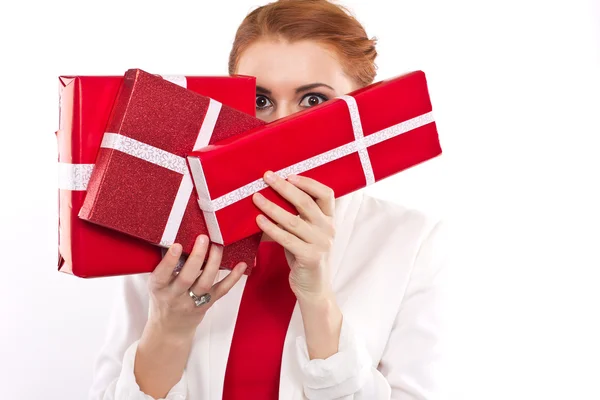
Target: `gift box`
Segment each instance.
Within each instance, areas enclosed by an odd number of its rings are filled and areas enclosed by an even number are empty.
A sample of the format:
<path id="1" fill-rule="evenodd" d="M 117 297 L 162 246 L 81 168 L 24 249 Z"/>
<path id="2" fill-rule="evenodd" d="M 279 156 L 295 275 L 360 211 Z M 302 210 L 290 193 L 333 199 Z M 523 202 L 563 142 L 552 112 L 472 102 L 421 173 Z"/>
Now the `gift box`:
<path id="1" fill-rule="evenodd" d="M 258 119 L 141 70 L 128 70 L 125 76 L 123 84 L 115 102 L 89 183 L 85 200 L 78 215 L 82 219 L 144 240 L 162 247 L 167 247 L 175 243 L 181 243 L 186 254 L 190 252 L 197 236 L 202 233 L 208 233 L 202 213 L 198 205 L 185 157 L 190 151 L 204 147 L 210 143 L 227 138 L 265 124 Z M 226 268 L 232 268 L 242 260 L 252 267 L 260 239 L 260 233 L 224 248 L 222 266 Z"/>
<path id="2" fill-rule="evenodd" d="M 223 244 L 233 243 L 259 231 L 255 218 L 261 212 L 253 203 L 251 196 L 257 192 L 296 215 L 296 209 L 265 184 L 262 177 L 269 169 L 285 179 L 291 174 L 303 175 L 314 179 L 332 188 L 338 198 L 441 154 L 441 150 L 424 72 L 419 71 L 377 83 L 261 127 L 192 153 L 187 158 L 212 241 Z"/>
<path id="3" fill-rule="evenodd" d="M 160 249 L 144 241 L 82 220 L 77 216 L 84 201 L 88 184 L 112 108 L 124 76 L 60 76 L 59 81 L 59 129 L 56 133 L 58 142 L 59 196 L 59 248 L 58 269 L 62 272 L 70 273 L 80 277 L 93 277 L 151 272 L 162 258 Z M 243 76 L 224 77 L 162 76 L 167 80 L 217 100 L 249 115 L 255 115 L 255 78 Z"/>

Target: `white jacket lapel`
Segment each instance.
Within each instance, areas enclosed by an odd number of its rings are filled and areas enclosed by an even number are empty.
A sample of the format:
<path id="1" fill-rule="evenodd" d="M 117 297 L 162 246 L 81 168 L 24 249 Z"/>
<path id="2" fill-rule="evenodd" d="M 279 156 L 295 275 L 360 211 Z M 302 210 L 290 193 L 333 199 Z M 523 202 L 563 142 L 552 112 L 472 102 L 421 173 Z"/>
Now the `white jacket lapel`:
<path id="1" fill-rule="evenodd" d="M 362 203 L 365 191 L 361 190 L 347 195 L 336 200 L 336 210 L 335 221 L 336 235 L 330 257 L 330 275 L 335 290 L 335 279 L 352 236 L 357 215 Z"/>

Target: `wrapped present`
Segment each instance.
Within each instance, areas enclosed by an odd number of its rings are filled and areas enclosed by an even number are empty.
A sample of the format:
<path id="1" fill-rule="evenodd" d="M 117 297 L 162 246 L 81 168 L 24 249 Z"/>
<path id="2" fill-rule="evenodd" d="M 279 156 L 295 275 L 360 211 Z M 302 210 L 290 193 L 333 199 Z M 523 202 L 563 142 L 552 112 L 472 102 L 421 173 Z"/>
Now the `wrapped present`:
<path id="1" fill-rule="evenodd" d="M 424 72 L 417 71 L 389 80 L 377 83 L 253 130 L 190 154 L 188 161 L 203 212 L 208 225 L 210 237 L 215 243 L 230 244 L 260 231 L 255 220 L 260 211 L 253 203 L 251 196 L 257 192 L 296 215 L 296 209 L 269 187 L 262 179 L 265 172 L 270 170 L 285 178 L 291 174 L 303 175 L 314 179 L 332 188 L 338 198 L 441 154 L 441 150 Z"/>
<path id="2" fill-rule="evenodd" d="M 162 247 L 167 247 L 175 243 L 181 243 L 186 254 L 190 252 L 197 236 L 208 231 L 202 213 L 199 208 L 185 157 L 190 151 L 204 147 L 210 143 L 227 138 L 265 124 L 258 119 L 141 70 L 128 70 L 125 76 L 123 84 L 115 102 L 89 183 L 85 200 L 79 212 L 79 218 L 133 236 Z M 260 233 L 224 248 L 222 266 L 229 269 L 242 260 L 252 267 L 260 239 Z"/>
<path id="3" fill-rule="evenodd" d="M 88 184 L 112 108 L 124 76 L 60 76 L 59 81 L 60 109 L 59 128 L 57 132 L 59 163 L 59 254 L 58 267 L 60 271 L 73 274 L 80 277 L 93 277 L 150 272 L 162 258 L 160 249 L 144 241 L 82 220 L 77 216 L 84 201 Z M 163 76 L 163 78 L 195 92 L 208 96 L 249 115 L 255 115 L 255 78 L 242 76 L 226 77 Z"/>

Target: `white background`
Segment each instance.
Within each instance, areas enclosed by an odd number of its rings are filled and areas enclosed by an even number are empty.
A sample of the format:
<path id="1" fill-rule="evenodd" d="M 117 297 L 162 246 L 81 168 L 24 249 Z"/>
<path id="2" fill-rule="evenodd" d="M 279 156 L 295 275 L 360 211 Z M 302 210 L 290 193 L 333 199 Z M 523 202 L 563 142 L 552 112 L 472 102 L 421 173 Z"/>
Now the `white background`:
<path id="1" fill-rule="evenodd" d="M 448 1 L 346 0 L 370 34 L 379 37 L 379 80 L 418 68 L 426 71 L 445 156 L 372 187 L 375 194 L 433 212 L 443 212 L 454 225 L 452 344 L 452 399 L 478 400 L 513 399 L 600 399 L 600 156 L 600 79 L 600 7 L 597 1 Z M 157 3 L 108 0 L 102 2 L 64 1 L 14 2 L 0 6 L 1 126 L 2 130 L 0 238 L 4 250 L 0 280 L 0 387 L 2 399 L 84 399 L 90 384 L 93 359 L 103 339 L 114 283 L 113 279 L 84 280 L 56 272 L 57 240 L 56 146 L 54 132 L 58 127 L 58 76 L 62 74 L 121 74 L 130 67 L 165 74 L 226 74 L 227 59 L 235 30 L 247 12 L 262 0 L 170 2 Z"/>

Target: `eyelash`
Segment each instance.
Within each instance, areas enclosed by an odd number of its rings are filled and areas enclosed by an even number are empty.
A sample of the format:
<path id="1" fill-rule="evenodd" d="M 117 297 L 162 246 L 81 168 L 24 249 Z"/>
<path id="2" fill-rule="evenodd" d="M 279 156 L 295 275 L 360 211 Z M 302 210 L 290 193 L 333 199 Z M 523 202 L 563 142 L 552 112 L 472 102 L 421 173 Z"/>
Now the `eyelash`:
<path id="1" fill-rule="evenodd" d="M 307 93 L 307 94 L 303 96 L 300 102 L 301 103 L 307 98 L 312 96 L 320 98 L 323 101 L 321 102 L 325 102 L 328 101 L 328 97 L 320 93 Z M 311 106 L 307 107 L 305 108 L 311 108 Z M 321 104 L 320 102 L 319 104 Z"/>
<path id="2" fill-rule="evenodd" d="M 324 102 L 328 101 L 329 99 L 326 95 L 319 93 L 306 93 L 299 102 L 301 103 L 308 97 L 314 96 L 319 98 Z M 269 104 L 269 105 L 262 107 L 257 106 L 255 107 L 259 110 L 264 110 L 270 107 L 272 107 L 273 103 L 271 99 L 265 95 L 257 95 L 256 98 L 263 98 L 267 100 Z M 306 108 L 310 108 L 310 106 L 308 107 L 304 107 Z"/>

